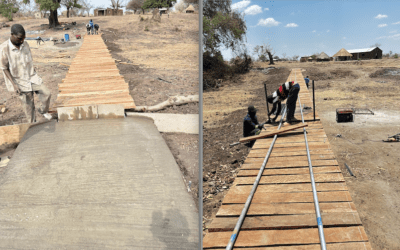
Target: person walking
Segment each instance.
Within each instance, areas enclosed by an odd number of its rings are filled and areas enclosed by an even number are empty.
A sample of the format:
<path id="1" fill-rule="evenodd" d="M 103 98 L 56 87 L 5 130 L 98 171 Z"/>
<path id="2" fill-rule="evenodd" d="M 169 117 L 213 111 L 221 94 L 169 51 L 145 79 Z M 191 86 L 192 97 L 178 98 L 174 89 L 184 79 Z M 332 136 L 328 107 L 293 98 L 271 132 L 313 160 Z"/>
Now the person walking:
<path id="1" fill-rule="evenodd" d="M 91 29 L 91 33 L 93 36 L 94 32 L 94 24 L 92 18 L 89 23 Z"/>
<path id="2" fill-rule="evenodd" d="M 305 78 L 304 79 L 308 90 L 309 86 L 309 82 L 310 80 L 308 76 Z"/>
<path id="3" fill-rule="evenodd" d="M 28 44 L 25 40 L 25 30 L 21 24 L 14 24 L 11 28 L 11 35 L 9 39 L 0 45 L 0 67 L 3 72 L 3 74 L 8 91 L 16 93 L 21 101 L 24 112 L 29 123 L 33 123 L 36 122 L 34 101 L 34 93 L 36 93 L 41 103 L 41 107 L 38 110 L 48 121 L 53 117 L 48 113 L 51 94 L 48 88 L 42 84 L 43 82 L 34 69 L 32 56 L 30 48 Z"/>
<path id="4" fill-rule="evenodd" d="M 292 82 L 286 82 L 279 87 L 275 92 L 267 97 L 267 101 L 273 105 L 273 107 L 269 114 L 269 116 L 276 112 L 275 118 L 271 119 L 274 123 L 281 112 L 281 102 L 287 99 L 286 105 L 287 107 L 287 115 L 286 122 L 291 124 L 301 122 L 294 117 L 298 95 L 300 90 L 300 84 Z"/>

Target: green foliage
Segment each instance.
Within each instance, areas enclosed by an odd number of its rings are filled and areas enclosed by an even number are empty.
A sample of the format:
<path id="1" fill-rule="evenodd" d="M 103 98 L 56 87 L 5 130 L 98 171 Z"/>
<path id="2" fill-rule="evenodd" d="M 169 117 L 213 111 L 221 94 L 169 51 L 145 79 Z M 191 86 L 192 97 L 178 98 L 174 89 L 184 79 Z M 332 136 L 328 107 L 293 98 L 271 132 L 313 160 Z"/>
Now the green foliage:
<path id="1" fill-rule="evenodd" d="M 173 2 L 174 3 L 177 1 L 175 0 L 145 0 L 145 1 L 142 6 L 143 9 L 158 8 L 169 8 L 173 6 Z"/>
<path id="2" fill-rule="evenodd" d="M 4 17 L 8 18 L 9 21 L 12 21 L 13 19 L 12 14 L 18 12 L 19 9 L 12 1 L 2 0 L 0 2 L 0 14 Z"/>
<path id="3" fill-rule="evenodd" d="M 259 56 L 259 60 L 262 62 L 266 62 L 267 61 L 267 57 L 263 54 Z"/>
<path id="4" fill-rule="evenodd" d="M 146 26 L 144 30 L 145 31 L 149 31 L 148 27 Z"/>
<path id="5" fill-rule="evenodd" d="M 78 0 L 66 0 L 62 2 L 64 6 L 68 9 L 69 8 L 82 8 L 82 4 L 81 6 L 78 2 Z"/>
<path id="6" fill-rule="evenodd" d="M 394 58 L 398 59 L 396 58 L 398 58 L 398 54 L 396 52 L 394 55 Z"/>
<path id="7" fill-rule="evenodd" d="M 61 0 L 35 0 L 36 4 L 38 4 L 40 6 L 40 10 L 50 10 L 54 11 L 58 9 L 60 6 L 60 4 Z M 30 3 L 30 0 L 24 0 L 22 1 L 26 4 Z"/>

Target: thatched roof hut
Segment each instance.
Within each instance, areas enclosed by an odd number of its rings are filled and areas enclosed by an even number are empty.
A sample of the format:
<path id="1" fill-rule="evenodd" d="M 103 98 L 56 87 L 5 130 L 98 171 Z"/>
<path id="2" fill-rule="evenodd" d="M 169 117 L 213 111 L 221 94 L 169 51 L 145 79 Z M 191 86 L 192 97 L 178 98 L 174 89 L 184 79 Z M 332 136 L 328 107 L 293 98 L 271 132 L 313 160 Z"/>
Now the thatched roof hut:
<path id="1" fill-rule="evenodd" d="M 330 57 L 326 54 L 327 53 L 322 52 L 317 56 L 317 59 L 325 60 L 329 60 Z"/>
<path id="2" fill-rule="evenodd" d="M 193 5 L 189 5 L 189 6 L 185 11 L 185 13 L 194 13 L 195 11 L 195 7 L 194 9 Z"/>
<path id="3" fill-rule="evenodd" d="M 352 57 L 352 54 L 351 54 L 346 50 L 343 48 L 334 55 L 332 56 L 335 57 Z"/>

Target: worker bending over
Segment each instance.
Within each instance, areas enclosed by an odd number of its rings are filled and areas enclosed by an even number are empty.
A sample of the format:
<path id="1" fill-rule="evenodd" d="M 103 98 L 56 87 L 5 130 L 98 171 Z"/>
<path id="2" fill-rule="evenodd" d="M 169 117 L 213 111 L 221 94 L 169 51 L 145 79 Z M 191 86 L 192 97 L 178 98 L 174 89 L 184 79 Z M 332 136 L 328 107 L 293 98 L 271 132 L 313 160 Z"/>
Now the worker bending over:
<path id="1" fill-rule="evenodd" d="M 44 117 L 49 120 L 51 119 L 51 115 L 47 113 L 49 108 L 51 94 L 47 87 L 42 84 L 42 79 L 37 74 L 33 66 L 33 61 L 30 48 L 27 42 L 25 42 L 25 31 L 22 25 L 18 24 L 14 24 L 11 28 L 11 35 L 9 39 L 0 45 L 0 64 L 8 91 L 15 92 L 21 101 L 23 109 L 27 118 L 29 123 L 32 123 L 36 121 L 35 115 L 34 96 L 33 94 L 36 93 L 41 101 L 42 107 L 38 109 L 39 113 L 43 114 Z"/>
<path id="2" fill-rule="evenodd" d="M 90 35 L 91 27 L 89 23 L 87 25 L 86 23 L 87 33 L 89 35 Z"/>
<path id="3" fill-rule="evenodd" d="M 261 133 L 262 127 L 263 129 L 265 123 L 259 124 L 256 114 L 257 110 L 252 104 L 248 108 L 248 112 L 245 118 L 244 117 L 243 130 L 243 136 L 245 137 L 257 135 Z M 244 145 L 250 147 L 254 146 L 255 141 L 256 140 L 254 140 Z"/>
<path id="4" fill-rule="evenodd" d="M 99 25 L 98 24 L 94 24 L 94 30 L 96 35 L 98 35 Z"/>
<path id="5" fill-rule="evenodd" d="M 273 108 L 269 114 L 269 116 L 276 112 L 275 118 L 271 119 L 274 123 L 281 112 L 281 102 L 287 99 L 286 105 L 287 109 L 287 115 L 286 122 L 291 124 L 301 122 L 294 117 L 296 107 L 296 103 L 300 89 L 299 83 L 287 82 L 281 85 L 278 90 L 277 90 L 267 97 L 268 102 L 273 104 Z"/>

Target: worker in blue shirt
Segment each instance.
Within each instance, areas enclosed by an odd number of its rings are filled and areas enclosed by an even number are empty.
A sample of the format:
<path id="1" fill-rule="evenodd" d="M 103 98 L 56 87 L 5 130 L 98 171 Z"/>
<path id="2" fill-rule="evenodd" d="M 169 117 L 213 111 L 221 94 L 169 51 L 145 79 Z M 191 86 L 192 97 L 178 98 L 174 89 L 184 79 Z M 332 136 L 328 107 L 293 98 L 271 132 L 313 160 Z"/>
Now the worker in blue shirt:
<path id="1" fill-rule="evenodd" d="M 94 24 L 92 20 L 92 18 L 89 23 L 91 29 L 91 33 L 93 36 L 94 30 Z"/>
<path id="2" fill-rule="evenodd" d="M 309 86 L 309 84 L 310 78 L 309 80 L 308 76 L 305 78 L 304 79 L 308 90 Z"/>

